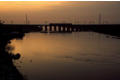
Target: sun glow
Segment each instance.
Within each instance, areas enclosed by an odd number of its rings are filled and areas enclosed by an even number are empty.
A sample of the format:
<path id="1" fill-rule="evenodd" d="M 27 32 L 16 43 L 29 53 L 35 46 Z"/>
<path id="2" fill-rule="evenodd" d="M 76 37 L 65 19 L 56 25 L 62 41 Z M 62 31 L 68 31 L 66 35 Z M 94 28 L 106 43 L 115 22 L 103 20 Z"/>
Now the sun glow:
<path id="1" fill-rule="evenodd" d="M 15 10 L 32 10 L 30 9 L 35 10 L 37 9 L 38 10 L 51 9 L 53 7 L 61 5 L 63 2 L 61 1 L 53 1 L 55 2 L 47 1 L 1 1 L 0 4 L 0 10 L 5 11 L 7 10 L 8 11 L 12 10 L 10 11 Z"/>

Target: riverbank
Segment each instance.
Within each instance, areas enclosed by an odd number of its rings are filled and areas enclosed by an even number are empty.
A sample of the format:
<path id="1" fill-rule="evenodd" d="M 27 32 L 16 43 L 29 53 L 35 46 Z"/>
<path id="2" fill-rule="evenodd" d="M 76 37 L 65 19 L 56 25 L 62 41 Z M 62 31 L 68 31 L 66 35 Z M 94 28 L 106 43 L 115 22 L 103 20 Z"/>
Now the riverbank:
<path id="1" fill-rule="evenodd" d="M 0 33 L 0 38 L 1 36 L 0 41 L 0 79 L 3 80 L 20 80 L 24 79 L 23 76 L 16 67 L 13 63 L 14 58 L 15 60 L 16 55 L 8 53 L 8 51 L 12 50 L 14 48 L 10 46 L 8 47 L 7 48 L 7 44 L 11 42 L 9 41 L 14 38 L 21 38 L 25 35 L 22 33 L 17 34 L 13 33 L 15 34 L 11 33 Z M 18 58 L 17 56 L 16 60 L 20 58 L 20 54 L 17 54 Z"/>

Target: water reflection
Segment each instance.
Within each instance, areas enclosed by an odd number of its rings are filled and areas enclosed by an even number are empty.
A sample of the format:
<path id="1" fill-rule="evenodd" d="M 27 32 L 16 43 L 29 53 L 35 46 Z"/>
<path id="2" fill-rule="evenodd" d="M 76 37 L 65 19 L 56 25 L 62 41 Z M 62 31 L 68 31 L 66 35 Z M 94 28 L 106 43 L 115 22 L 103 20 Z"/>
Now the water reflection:
<path id="1" fill-rule="evenodd" d="M 119 39 L 115 39 L 111 37 L 113 36 L 109 36 L 102 34 L 91 32 L 78 32 L 80 33 L 64 34 L 56 34 L 32 33 L 26 34 L 23 40 L 18 40 L 16 39 L 12 40 L 10 45 L 14 46 L 15 47 L 14 51 L 11 52 L 14 53 L 20 53 L 22 57 L 18 60 L 20 61 L 14 61 L 15 64 L 19 69 L 26 77 L 28 79 L 120 79 L 119 73 L 120 73 L 119 69 L 120 67 L 120 41 Z"/>

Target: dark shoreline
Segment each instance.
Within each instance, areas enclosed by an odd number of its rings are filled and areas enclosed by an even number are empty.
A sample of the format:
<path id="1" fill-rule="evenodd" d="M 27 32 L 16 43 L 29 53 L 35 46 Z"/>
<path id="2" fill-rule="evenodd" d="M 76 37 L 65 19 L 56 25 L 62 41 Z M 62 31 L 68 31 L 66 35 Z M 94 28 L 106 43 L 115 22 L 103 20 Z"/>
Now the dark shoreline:
<path id="1" fill-rule="evenodd" d="M 13 60 L 16 60 L 20 58 L 20 54 L 11 54 L 7 52 L 10 50 L 12 50 L 12 47 L 11 46 L 7 47 L 8 43 L 10 43 L 10 39 L 11 40 L 15 38 L 20 38 L 21 39 L 24 35 L 24 33 L 19 34 L 21 33 L 16 34 L 10 33 L 11 32 L 7 33 L 0 33 L 0 38 L 1 36 L 0 41 L 0 80 L 22 80 L 25 78 L 23 76 L 16 67 L 13 62 Z"/>

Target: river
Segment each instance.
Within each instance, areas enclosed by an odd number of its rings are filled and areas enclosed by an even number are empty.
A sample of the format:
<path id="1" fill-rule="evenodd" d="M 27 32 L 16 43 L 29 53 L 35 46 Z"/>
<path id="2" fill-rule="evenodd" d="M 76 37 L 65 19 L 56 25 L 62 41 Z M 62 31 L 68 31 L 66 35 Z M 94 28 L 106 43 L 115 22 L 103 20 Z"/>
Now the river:
<path id="1" fill-rule="evenodd" d="M 111 79 L 120 79 L 120 69 L 119 71 L 120 65 L 120 39 L 117 39 L 112 36 L 97 33 L 93 32 L 76 32 L 72 33 L 26 33 L 23 39 L 12 39 L 10 45 L 14 46 L 14 51 L 13 49 L 12 53 L 20 53 L 22 57 L 18 60 L 14 60 L 14 63 L 19 70 L 24 75 L 25 79 L 33 79 L 31 80 L 40 79 L 38 80 L 45 79 L 55 79 L 59 80 L 68 79 L 68 80 L 75 79 L 80 79 L 78 80 L 85 79 Z"/>

